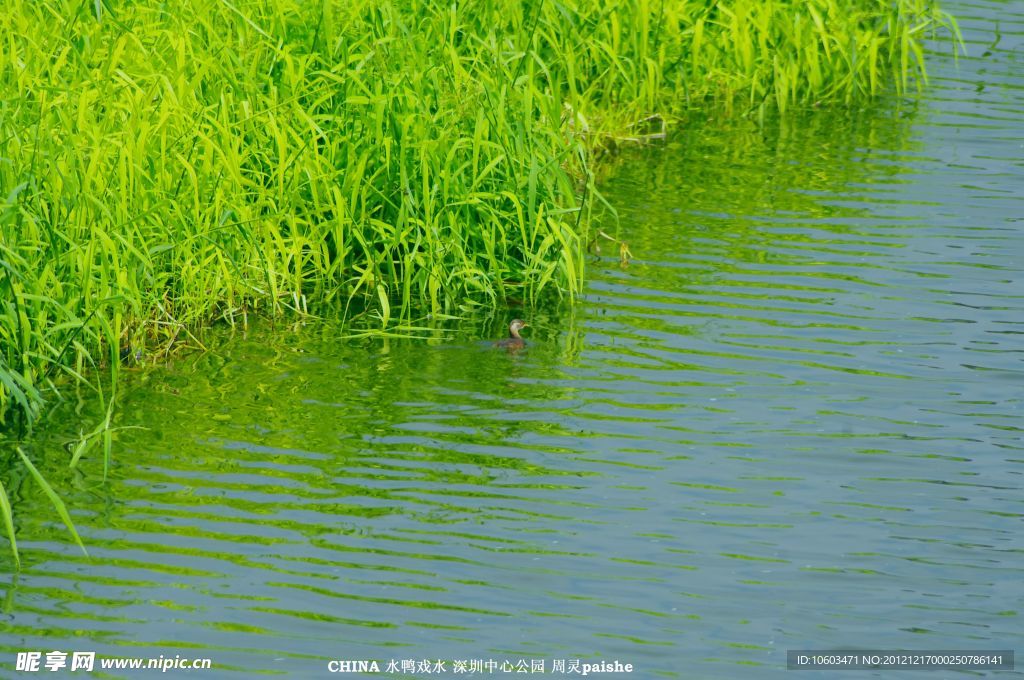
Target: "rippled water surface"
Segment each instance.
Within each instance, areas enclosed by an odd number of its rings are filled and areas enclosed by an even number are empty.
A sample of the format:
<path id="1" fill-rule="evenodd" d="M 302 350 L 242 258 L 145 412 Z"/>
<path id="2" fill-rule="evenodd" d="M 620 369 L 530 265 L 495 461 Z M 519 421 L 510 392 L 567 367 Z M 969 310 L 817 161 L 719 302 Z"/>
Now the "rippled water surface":
<path id="1" fill-rule="evenodd" d="M 96 460 L 71 474 L 59 444 L 81 427 L 69 412 L 66 431 L 53 433 L 50 476 L 65 493 L 92 559 L 75 549 L 32 484 L 14 485 L 24 571 L 7 577 L 0 638 L 10 671 L 15 650 L 89 650 L 110 656 L 210 657 L 216 670 L 194 677 L 326 676 L 328 659 L 449 659 L 545 659 L 619 660 L 636 666 L 633 678 L 784 678 L 787 648 L 1021 649 L 1024 497 L 1024 8 L 1018 3 L 964 3 L 955 7 L 970 51 L 956 65 L 947 52 L 932 54 L 932 86 L 920 101 L 855 112 L 815 112 L 788 125 L 708 122 L 684 131 L 670 144 L 627 158 L 605 188 L 621 219 L 603 228 L 626 241 L 637 259 L 624 268 L 609 240 L 594 256 L 586 298 L 563 311 L 514 310 L 531 320 L 528 349 L 509 353 L 490 345 L 504 319 L 475 321 L 424 340 L 343 340 L 331 325 L 252 330 L 180 363 L 136 372 L 126 379 L 118 422 L 119 430 L 109 483 Z"/>

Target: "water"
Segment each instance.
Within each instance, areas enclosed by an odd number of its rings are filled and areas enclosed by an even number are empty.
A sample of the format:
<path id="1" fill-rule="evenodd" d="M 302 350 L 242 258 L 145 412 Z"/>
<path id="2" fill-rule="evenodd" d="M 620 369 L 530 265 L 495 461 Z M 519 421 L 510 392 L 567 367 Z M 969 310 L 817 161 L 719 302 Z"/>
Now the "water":
<path id="1" fill-rule="evenodd" d="M 947 53 L 931 55 L 933 86 L 918 103 L 809 115 L 786 126 L 710 121 L 625 161 L 605 189 L 622 220 L 604 228 L 626 241 L 637 259 L 623 267 L 610 241 L 591 264 L 588 293 L 573 310 L 528 310 L 530 347 L 524 352 L 497 351 L 484 338 L 501 336 L 500 323 L 482 320 L 425 340 L 341 340 L 332 325 L 253 330 L 187 360 L 128 376 L 117 426 L 116 456 L 108 483 L 95 456 L 78 474 L 58 465 L 59 445 L 81 427 L 70 413 L 65 430 L 51 433 L 51 479 L 65 492 L 92 559 L 71 546 L 45 500 L 28 482 L 13 485 L 24 571 L 7 577 L 0 641 L 8 674 L 17 650 L 92 651 L 115 657 L 210 657 L 213 677 L 245 677 L 253 673 L 323 678 L 332 659 L 444 659 L 451 678 L 455 659 L 544 660 L 604 660 L 635 664 L 634 678 L 782 678 L 787 648 L 1009 649 L 1021 646 L 1024 353 L 1024 68 L 1024 11 L 1018 3 L 958 3 L 970 54 L 956 65 Z"/>

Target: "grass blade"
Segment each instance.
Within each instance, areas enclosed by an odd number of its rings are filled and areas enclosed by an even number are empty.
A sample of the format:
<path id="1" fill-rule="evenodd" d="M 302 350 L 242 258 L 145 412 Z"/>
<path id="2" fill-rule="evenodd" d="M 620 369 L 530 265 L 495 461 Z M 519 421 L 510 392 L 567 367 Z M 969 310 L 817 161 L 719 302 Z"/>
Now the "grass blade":
<path id="1" fill-rule="evenodd" d="M 64 503 L 27 456 L 23 452 L 20 447 L 16 447 L 17 452 L 35 480 L 46 494 L 54 508 L 78 545 L 87 557 L 88 553 L 73 523 Z"/>
<path id="2" fill-rule="evenodd" d="M 13 517 L 12 508 L 7 493 L 1 481 L 0 483 L 0 515 L 2 517 L 10 544 L 12 554 L 15 564 L 16 570 L 20 571 L 20 561 L 13 522 Z"/>

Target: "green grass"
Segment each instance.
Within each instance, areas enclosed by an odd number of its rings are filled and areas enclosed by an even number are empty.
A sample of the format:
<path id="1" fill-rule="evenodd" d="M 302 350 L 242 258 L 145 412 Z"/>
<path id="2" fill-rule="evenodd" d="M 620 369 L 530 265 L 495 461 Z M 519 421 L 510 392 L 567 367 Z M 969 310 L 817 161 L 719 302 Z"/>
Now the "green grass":
<path id="1" fill-rule="evenodd" d="M 0 422 L 0 431 L 27 433 L 48 399 L 68 378 L 102 393 L 113 404 L 122 349 L 142 347 L 161 352 L 206 323 L 312 310 L 362 310 L 377 316 L 382 329 L 421 314 L 461 315 L 510 297 L 532 300 L 549 293 L 573 297 L 582 287 L 591 205 L 600 198 L 593 181 L 598 150 L 625 140 L 642 140 L 650 128 L 698 106 L 723 106 L 745 114 L 827 103 L 854 103 L 889 90 L 901 94 L 925 81 L 921 42 L 938 27 L 956 33 L 951 19 L 926 0 L 626 1 L 482 0 L 472 3 L 294 0 L 6 0 L 0 12 Z"/>

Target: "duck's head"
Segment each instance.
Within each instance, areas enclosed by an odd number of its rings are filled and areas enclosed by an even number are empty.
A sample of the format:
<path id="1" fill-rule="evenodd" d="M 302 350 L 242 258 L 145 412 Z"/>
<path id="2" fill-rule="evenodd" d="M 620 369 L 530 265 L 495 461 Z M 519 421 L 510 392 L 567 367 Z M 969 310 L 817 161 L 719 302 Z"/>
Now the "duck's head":
<path id="1" fill-rule="evenodd" d="M 509 325 L 509 330 L 511 338 L 520 338 L 519 332 L 524 328 L 529 326 L 526 322 L 520 319 L 513 319 Z"/>

